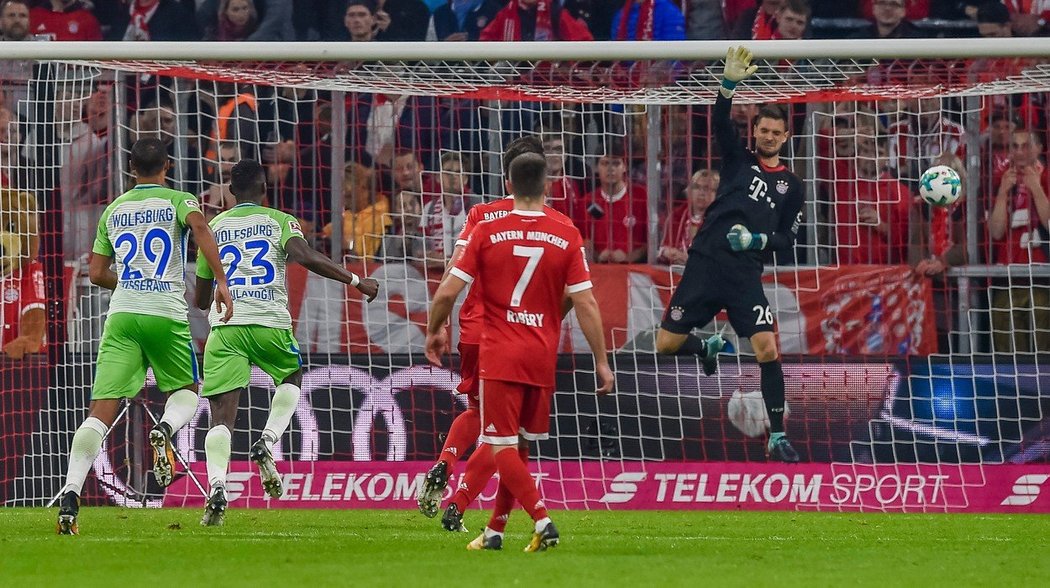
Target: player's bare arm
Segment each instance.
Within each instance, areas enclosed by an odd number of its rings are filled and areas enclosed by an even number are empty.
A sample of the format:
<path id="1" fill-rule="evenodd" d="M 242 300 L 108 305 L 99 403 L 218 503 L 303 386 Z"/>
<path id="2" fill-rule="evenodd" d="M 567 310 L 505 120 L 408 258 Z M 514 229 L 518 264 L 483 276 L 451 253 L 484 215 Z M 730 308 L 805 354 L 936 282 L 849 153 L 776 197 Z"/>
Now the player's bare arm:
<path id="1" fill-rule="evenodd" d="M 362 278 L 313 249 L 303 238 L 293 237 L 286 242 L 285 249 L 289 260 L 302 265 L 310 271 L 323 277 L 344 283 L 354 287 L 363 294 L 368 302 L 374 300 L 379 290 L 379 282 L 373 278 Z"/>
<path id="2" fill-rule="evenodd" d="M 576 310 L 579 323 L 594 357 L 596 374 L 598 381 L 597 395 L 602 396 L 612 392 L 614 384 L 614 377 L 609 365 L 607 355 L 600 311 L 591 289 L 587 289 L 569 295 Z"/>
<path id="3" fill-rule="evenodd" d="M 425 348 L 425 356 L 433 365 L 440 366 L 442 357 L 448 349 L 448 336 L 445 326 L 451 314 L 455 302 L 459 295 L 467 287 L 467 282 L 455 275 L 449 275 L 442 282 L 433 296 L 428 321 Z"/>
<path id="4" fill-rule="evenodd" d="M 209 267 L 215 276 L 224 276 L 225 272 L 220 261 L 217 244 L 213 234 L 202 212 L 195 211 L 186 216 L 186 223 L 192 232 L 200 254 L 204 255 Z M 223 315 L 222 322 L 227 322 L 233 317 L 233 308 L 232 297 L 225 280 L 219 280 L 217 289 L 215 293 L 215 307 L 217 312 Z"/>
<path id="5" fill-rule="evenodd" d="M 89 264 L 89 278 L 92 284 L 112 291 L 116 288 L 118 281 L 116 273 L 112 270 L 113 256 L 107 256 L 96 253 L 92 253 Z"/>

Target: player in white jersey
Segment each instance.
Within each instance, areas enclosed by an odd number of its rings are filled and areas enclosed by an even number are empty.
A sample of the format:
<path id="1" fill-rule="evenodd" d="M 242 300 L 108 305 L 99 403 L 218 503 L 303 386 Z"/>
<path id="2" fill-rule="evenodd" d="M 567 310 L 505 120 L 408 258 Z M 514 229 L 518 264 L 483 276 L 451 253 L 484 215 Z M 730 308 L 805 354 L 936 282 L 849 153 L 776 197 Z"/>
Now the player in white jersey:
<path id="1" fill-rule="evenodd" d="M 200 255 L 210 267 L 221 270 L 217 246 L 195 196 L 163 186 L 170 163 L 165 145 L 157 139 L 143 139 L 132 145 L 130 163 L 137 185 L 108 205 L 100 220 L 89 268 L 91 283 L 113 291 L 98 353 L 88 417 L 77 430 L 72 441 L 65 485 L 62 491 L 57 529 L 60 534 L 77 534 L 80 496 L 86 477 L 119 410 L 122 399 L 135 397 L 143 387 L 147 366 L 152 368 L 158 388 L 169 395 L 162 418 L 149 434 L 154 453 L 153 471 L 162 488 L 172 483 L 174 467 L 173 433 L 190 421 L 197 409 L 198 370 L 189 332 L 185 295 L 186 230 L 192 230 Z M 231 319 L 233 310 L 230 290 L 224 285 L 215 293 L 215 308 L 224 322 Z"/>
<path id="2" fill-rule="evenodd" d="M 206 344 L 204 363 L 204 388 L 202 394 L 210 403 L 211 425 L 205 441 L 210 492 L 202 521 L 202 525 L 222 525 L 227 504 L 225 486 L 240 393 L 250 384 L 251 365 L 257 365 L 272 378 L 276 388 L 267 422 L 260 438 L 251 448 L 250 459 L 258 465 L 264 489 L 272 498 L 282 496 L 281 481 L 270 450 L 285 432 L 299 400 L 302 364 L 291 326 L 286 285 L 286 264 L 288 260 L 299 263 L 315 273 L 355 287 L 371 301 L 378 293 L 378 282 L 371 278 L 361 278 L 314 250 L 307 243 L 294 216 L 260 205 L 266 192 L 265 169 L 255 160 L 242 160 L 232 168 L 230 189 L 238 201 L 234 208 L 219 215 L 210 223 L 217 240 L 225 280 L 238 307 L 237 315 L 225 324 L 214 310 L 209 317 L 213 328 Z M 197 261 L 197 304 L 202 309 L 209 308 L 215 274 L 207 264 Z"/>

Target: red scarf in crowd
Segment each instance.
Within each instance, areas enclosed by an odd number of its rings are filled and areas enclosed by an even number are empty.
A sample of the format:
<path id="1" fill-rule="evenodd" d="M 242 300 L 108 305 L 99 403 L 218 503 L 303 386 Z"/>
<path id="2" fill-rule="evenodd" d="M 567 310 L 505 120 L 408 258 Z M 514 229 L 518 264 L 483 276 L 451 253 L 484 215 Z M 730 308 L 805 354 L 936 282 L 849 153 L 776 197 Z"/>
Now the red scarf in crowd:
<path id="1" fill-rule="evenodd" d="M 640 7 L 635 33 L 634 40 L 644 41 L 653 40 L 653 35 L 655 3 L 654 0 L 642 0 Z M 628 24 L 630 13 L 633 7 L 635 0 L 626 0 L 619 25 L 616 40 L 628 40 Z"/>
<path id="2" fill-rule="evenodd" d="M 769 40 L 774 38 L 774 33 L 776 29 L 774 17 L 760 9 L 756 13 L 752 28 L 752 34 L 751 38 L 754 40 Z"/>
<path id="3" fill-rule="evenodd" d="M 556 40 L 552 24 L 551 9 L 551 0 L 540 0 L 535 8 L 536 12 L 536 20 L 533 40 L 537 41 Z M 509 11 L 508 18 L 504 23 L 503 41 L 522 41 L 521 26 L 521 11 L 527 10 L 519 4 L 516 4 L 513 10 Z"/>

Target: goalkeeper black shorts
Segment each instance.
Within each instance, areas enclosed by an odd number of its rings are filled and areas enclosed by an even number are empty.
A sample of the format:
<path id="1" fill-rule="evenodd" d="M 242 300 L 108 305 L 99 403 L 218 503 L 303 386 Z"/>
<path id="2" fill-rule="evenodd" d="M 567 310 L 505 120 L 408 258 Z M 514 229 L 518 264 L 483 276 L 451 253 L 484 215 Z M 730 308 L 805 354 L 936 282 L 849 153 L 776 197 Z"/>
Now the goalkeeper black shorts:
<path id="1" fill-rule="evenodd" d="M 707 326 L 724 308 L 727 312 L 729 322 L 738 336 L 749 338 L 758 332 L 774 332 L 774 317 L 763 289 L 760 270 L 756 270 L 753 265 L 728 262 L 723 259 L 716 259 L 691 251 L 681 280 L 673 294 L 661 324 L 662 328 L 675 334 L 688 334 L 692 329 Z"/>

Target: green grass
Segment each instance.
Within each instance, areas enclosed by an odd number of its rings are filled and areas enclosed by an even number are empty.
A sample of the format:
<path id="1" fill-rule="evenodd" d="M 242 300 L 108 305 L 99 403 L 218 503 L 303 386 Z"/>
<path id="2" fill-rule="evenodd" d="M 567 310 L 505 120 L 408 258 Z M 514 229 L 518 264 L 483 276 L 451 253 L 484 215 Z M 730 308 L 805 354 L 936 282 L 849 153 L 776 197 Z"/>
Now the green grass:
<path id="1" fill-rule="evenodd" d="M 537 554 L 521 553 L 531 528 L 521 512 L 511 524 L 503 552 L 467 552 L 463 547 L 474 535 L 445 533 L 437 522 L 408 511 L 231 510 L 224 528 L 201 528 L 197 509 L 146 510 L 84 507 L 80 515 L 81 536 L 70 537 L 54 535 L 55 510 L 0 508 L 0 586 L 155 586 L 159 588 L 194 585 L 313 588 L 330 585 L 412 586 L 412 582 L 443 586 L 514 584 L 540 586 L 696 586 L 700 585 L 795 586 L 868 585 L 901 586 L 1044 585 L 1050 573 L 1050 515 L 935 515 L 715 512 L 554 512 L 564 542 L 557 549 Z M 484 524 L 487 516 L 473 509 L 465 521 L 475 528 Z"/>

